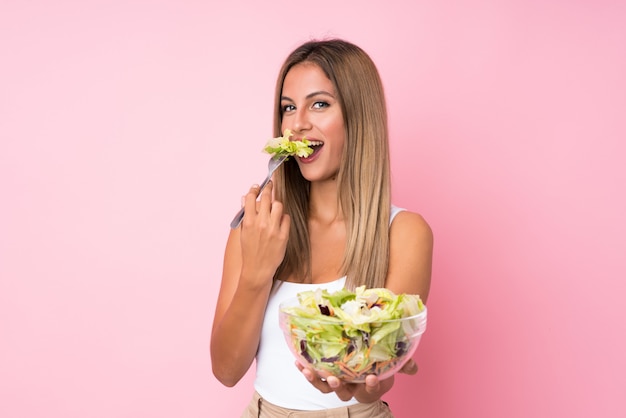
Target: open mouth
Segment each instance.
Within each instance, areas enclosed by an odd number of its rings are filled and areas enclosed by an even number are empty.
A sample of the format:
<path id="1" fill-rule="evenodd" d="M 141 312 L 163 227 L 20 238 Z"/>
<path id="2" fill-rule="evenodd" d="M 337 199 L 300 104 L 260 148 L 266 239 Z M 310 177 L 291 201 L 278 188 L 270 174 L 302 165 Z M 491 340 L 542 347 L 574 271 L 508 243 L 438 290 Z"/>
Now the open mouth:
<path id="1" fill-rule="evenodd" d="M 307 157 L 302 159 L 306 160 L 310 159 L 317 154 L 324 144 L 322 141 L 315 140 L 311 140 L 308 146 L 313 149 L 313 153 Z"/>

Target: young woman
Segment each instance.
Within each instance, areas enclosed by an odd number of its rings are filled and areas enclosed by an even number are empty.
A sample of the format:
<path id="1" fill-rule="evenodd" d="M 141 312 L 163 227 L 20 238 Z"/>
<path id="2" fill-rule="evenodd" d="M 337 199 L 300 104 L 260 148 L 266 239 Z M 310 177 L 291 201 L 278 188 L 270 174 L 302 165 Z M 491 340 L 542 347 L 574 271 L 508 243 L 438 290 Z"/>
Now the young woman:
<path id="1" fill-rule="evenodd" d="M 330 291 L 362 285 L 387 288 L 396 293 L 419 294 L 426 302 L 430 285 L 433 238 L 429 226 L 420 215 L 393 206 L 391 202 L 387 114 L 382 84 L 374 63 L 361 48 L 343 40 L 309 41 L 290 53 L 281 70 L 276 85 L 274 134 L 279 137 L 287 128 L 294 132 L 293 140 L 309 139 L 315 151 L 307 158 L 290 158 L 276 173 L 273 180 L 261 194 L 255 184 L 244 198 L 245 216 L 240 227 L 231 231 L 225 250 L 222 282 L 215 313 L 211 344 L 213 373 L 226 386 L 235 386 L 256 358 L 255 395 L 243 416 L 288 416 L 289 412 L 300 411 L 297 416 L 317 417 L 349 412 L 349 416 L 392 417 L 391 413 L 380 397 L 393 386 L 394 377 L 380 381 L 373 374 L 360 384 L 350 384 L 333 377 L 322 379 L 312 370 L 295 363 L 279 328 L 278 304 L 302 291 L 320 287 Z M 409 374 L 417 373 L 417 365 L 411 359 L 400 372 Z"/>

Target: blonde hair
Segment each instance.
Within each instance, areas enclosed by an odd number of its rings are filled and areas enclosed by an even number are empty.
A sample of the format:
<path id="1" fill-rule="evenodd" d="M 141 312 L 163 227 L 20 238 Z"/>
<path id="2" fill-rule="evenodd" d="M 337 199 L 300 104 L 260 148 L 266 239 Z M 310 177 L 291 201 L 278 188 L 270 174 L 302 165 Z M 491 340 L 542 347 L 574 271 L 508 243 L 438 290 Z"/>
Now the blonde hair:
<path id="1" fill-rule="evenodd" d="M 338 175 L 338 202 L 343 212 L 347 230 L 346 246 L 341 271 L 347 277 L 346 287 L 353 289 L 361 284 L 370 287 L 384 287 L 389 261 L 389 228 L 391 204 L 388 132 L 386 107 L 382 83 L 375 65 L 369 56 L 358 46 L 339 39 L 328 40 L 307 42 L 296 49 L 287 57 L 279 73 L 275 93 L 274 136 L 281 135 L 282 110 L 280 104 L 284 79 L 292 67 L 303 62 L 315 64 L 320 67 L 332 83 L 342 110 L 346 140 L 343 151 L 342 162 Z M 309 183 L 301 174 L 297 164 L 292 158 L 277 171 L 275 181 L 276 198 L 283 202 L 285 211 L 291 215 L 292 223 L 285 257 L 274 278 L 284 278 L 292 274 L 301 277 L 303 281 L 311 279 L 311 262 L 308 227 L 309 193 Z"/>

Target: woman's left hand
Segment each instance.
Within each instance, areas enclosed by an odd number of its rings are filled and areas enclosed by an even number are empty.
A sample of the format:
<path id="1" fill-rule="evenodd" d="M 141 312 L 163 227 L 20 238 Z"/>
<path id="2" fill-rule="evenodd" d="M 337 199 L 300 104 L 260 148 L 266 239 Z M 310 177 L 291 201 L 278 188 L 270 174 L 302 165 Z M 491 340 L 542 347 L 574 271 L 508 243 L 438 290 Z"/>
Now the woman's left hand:
<path id="1" fill-rule="evenodd" d="M 325 378 L 320 377 L 315 371 L 296 362 L 298 368 L 312 385 L 322 392 L 325 393 L 335 392 L 340 400 L 347 401 L 355 397 L 359 402 L 366 403 L 370 403 L 378 400 L 387 392 L 391 389 L 394 383 L 394 376 L 380 381 L 376 375 L 368 375 L 364 383 L 351 383 L 345 382 L 334 376 L 329 376 Z M 413 359 L 410 359 L 402 368 L 399 372 L 402 373 L 412 375 L 417 373 L 417 365 Z"/>

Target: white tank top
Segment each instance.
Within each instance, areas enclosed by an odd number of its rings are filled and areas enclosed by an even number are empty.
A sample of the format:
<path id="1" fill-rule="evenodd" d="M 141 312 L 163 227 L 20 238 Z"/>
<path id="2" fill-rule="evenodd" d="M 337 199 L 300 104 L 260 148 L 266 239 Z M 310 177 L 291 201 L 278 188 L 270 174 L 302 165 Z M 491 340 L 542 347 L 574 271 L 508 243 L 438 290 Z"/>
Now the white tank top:
<path id="1" fill-rule="evenodd" d="M 354 398 L 348 401 L 342 401 L 333 393 L 324 394 L 314 387 L 302 374 L 295 365 L 295 358 L 289 349 L 279 325 L 279 304 L 284 300 L 294 297 L 301 291 L 312 290 L 319 288 L 326 289 L 331 292 L 342 289 L 345 284 L 346 276 L 333 281 L 321 284 L 309 284 L 286 282 L 281 282 L 277 290 L 271 294 L 267 305 L 261 332 L 259 347 L 256 356 L 256 375 L 254 383 L 255 390 L 265 399 L 271 403 L 285 408 L 301 410 L 319 410 L 346 406 L 358 403 Z M 403 209 L 392 206 L 390 222 Z"/>

